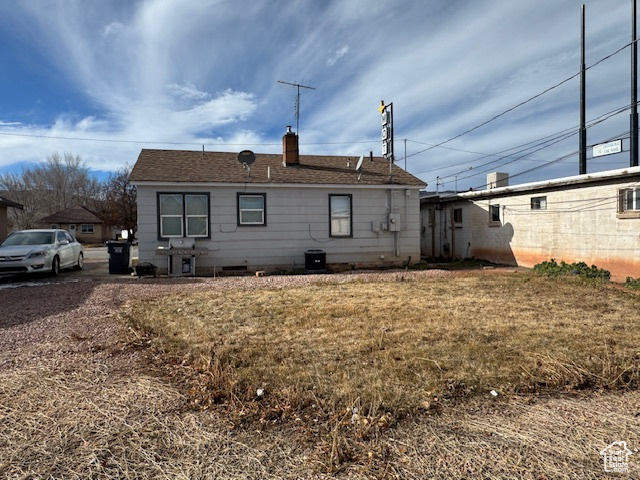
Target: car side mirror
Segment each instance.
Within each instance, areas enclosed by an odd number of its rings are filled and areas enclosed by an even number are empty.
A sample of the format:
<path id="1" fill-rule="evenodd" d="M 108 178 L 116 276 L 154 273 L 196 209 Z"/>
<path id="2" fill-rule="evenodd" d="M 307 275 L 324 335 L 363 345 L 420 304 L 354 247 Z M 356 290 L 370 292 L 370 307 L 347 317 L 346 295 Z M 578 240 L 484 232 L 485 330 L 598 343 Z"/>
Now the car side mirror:
<path id="1" fill-rule="evenodd" d="M 69 241 L 65 239 L 59 241 L 59 245 L 68 245 L 69 243 Z"/>

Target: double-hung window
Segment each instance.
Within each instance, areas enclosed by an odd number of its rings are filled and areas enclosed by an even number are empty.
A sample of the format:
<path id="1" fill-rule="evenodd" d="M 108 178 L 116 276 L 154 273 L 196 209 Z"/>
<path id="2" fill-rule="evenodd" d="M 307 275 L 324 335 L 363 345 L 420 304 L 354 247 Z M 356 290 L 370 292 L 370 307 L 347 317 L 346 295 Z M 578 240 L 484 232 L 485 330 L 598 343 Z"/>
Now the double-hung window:
<path id="1" fill-rule="evenodd" d="M 266 226 L 266 194 L 255 194 L 237 193 L 237 212 L 238 226 Z"/>
<path id="2" fill-rule="evenodd" d="M 330 223 L 330 237 L 352 237 L 352 195 L 340 195 L 330 194 L 329 197 Z"/>
<path id="3" fill-rule="evenodd" d="M 209 237 L 209 194 L 159 193 L 158 198 L 159 222 L 159 238 L 182 237 Z"/>

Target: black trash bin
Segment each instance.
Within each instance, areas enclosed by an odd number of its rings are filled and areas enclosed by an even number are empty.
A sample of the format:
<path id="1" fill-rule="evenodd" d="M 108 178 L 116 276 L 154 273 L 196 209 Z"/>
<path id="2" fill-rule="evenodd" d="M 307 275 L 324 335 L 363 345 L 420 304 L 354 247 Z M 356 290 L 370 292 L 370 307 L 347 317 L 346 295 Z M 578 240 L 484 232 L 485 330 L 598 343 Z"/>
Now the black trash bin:
<path id="1" fill-rule="evenodd" d="M 305 270 L 308 272 L 322 272 L 326 271 L 326 253 L 322 250 L 316 249 L 312 249 L 305 252 Z"/>
<path id="2" fill-rule="evenodd" d="M 107 244 L 109 264 L 109 274 L 127 274 L 130 272 L 131 264 L 131 245 L 129 242 L 117 241 L 108 241 Z"/>

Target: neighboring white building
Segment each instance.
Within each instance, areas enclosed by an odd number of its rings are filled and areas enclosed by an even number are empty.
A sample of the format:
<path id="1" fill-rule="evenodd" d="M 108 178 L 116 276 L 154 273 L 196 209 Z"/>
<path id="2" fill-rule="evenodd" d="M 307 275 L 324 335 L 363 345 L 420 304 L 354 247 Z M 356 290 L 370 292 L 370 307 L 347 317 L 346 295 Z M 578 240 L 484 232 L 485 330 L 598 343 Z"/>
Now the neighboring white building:
<path id="1" fill-rule="evenodd" d="M 455 194 L 426 196 L 421 199 L 421 212 L 422 232 L 421 245 L 422 255 L 428 257 L 479 258 L 499 263 L 529 267 L 552 258 L 570 263 L 582 261 L 611 271 L 613 279 L 624 280 L 627 276 L 640 277 L 640 167 L 629 168 L 511 186 Z"/>
<path id="2" fill-rule="evenodd" d="M 151 263 L 173 274 L 193 256 L 198 274 L 209 274 L 226 270 L 267 270 L 305 268 L 308 251 L 321 250 L 328 266 L 339 264 L 355 267 L 382 265 L 399 265 L 420 260 L 419 190 L 426 184 L 395 165 L 390 169 L 389 162 L 381 158 L 366 157 L 361 163 L 361 169 L 356 171 L 358 157 L 298 155 L 298 136 L 288 131 L 283 138 L 283 155 L 192 151 L 142 150 L 131 174 L 131 181 L 137 188 L 139 261 Z M 174 265 L 166 256 L 173 253 L 182 258 Z M 238 159 L 255 159 L 255 163 L 245 167 Z M 169 243 L 176 248 L 168 252 Z"/>

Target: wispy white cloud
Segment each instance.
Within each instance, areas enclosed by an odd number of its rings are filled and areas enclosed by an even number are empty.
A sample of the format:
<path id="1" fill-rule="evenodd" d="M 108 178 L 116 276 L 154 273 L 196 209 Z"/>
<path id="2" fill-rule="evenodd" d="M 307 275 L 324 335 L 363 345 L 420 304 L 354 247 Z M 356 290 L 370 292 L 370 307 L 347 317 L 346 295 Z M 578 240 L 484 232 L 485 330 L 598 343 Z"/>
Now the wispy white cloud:
<path id="1" fill-rule="evenodd" d="M 27 115 L 3 115 L 1 130 L 26 136 L 0 135 L 0 170 L 9 163 L 42 159 L 53 150 L 69 150 L 84 156 L 95 168 L 110 169 L 134 161 L 141 147 L 155 146 L 144 142 L 174 142 L 175 147 L 212 143 L 219 149 L 237 149 L 236 143 L 253 143 L 252 150 L 270 152 L 294 117 L 293 100 L 295 89 L 277 84 L 277 79 L 314 85 L 316 91 L 303 90 L 300 108 L 301 143 L 304 153 L 380 153 L 378 101 L 394 102 L 398 158 L 404 155 L 403 138 L 430 144 L 440 143 L 490 118 L 576 73 L 579 67 L 579 4 L 542 0 L 536 2 L 400 0 L 392 8 L 383 0 L 366 0 L 314 2 L 294 0 L 281 9 L 268 2 L 205 0 L 150 0 L 143 2 L 32 1 L 0 5 L 0 27 L 8 38 L 38 56 L 37 67 L 15 60 L 3 67 L 12 82 L 26 85 L 20 103 L 34 102 L 55 78 L 66 88 L 46 104 L 48 119 L 35 122 Z M 572 81 L 447 146 L 492 154 L 577 125 L 578 81 Z M 593 63 L 629 42 L 629 5 L 608 0 L 587 0 L 587 63 Z M 588 118 L 593 118 L 628 103 L 628 52 L 621 53 L 588 72 Z M 480 164 L 479 157 L 441 148 L 410 157 L 409 170 L 415 173 L 438 168 L 447 175 L 456 163 Z M 616 117 L 589 131 L 593 141 L 629 128 L 625 119 Z M 535 155 L 531 162 L 563 155 L 576 147 L 572 139 Z M 56 140 L 49 137 L 98 139 L 102 142 Z M 423 149 L 419 144 L 408 142 L 408 155 Z M 511 164 L 512 172 L 527 168 L 524 160 Z"/>
<path id="2" fill-rule="evenodd" d="M 179 85 L 174 83 L 167 86 L 169 93 L 175 97 L 186 100 L 202 100 L 206 99 L 210 97 L 209 93 L 197 90 L 194 86 L 190 84 L 186 85 Z"/>
<path id="3" fill-rule="evenodd" d="M 332 66 L 336 64 L 336 62 L 342 58 L 347 54 L 349 50 L 349 46 L 346 45 L 341 47 L 333 53 L 331 57 L 327 60 L 327 64 L 328 66 Z"/>

